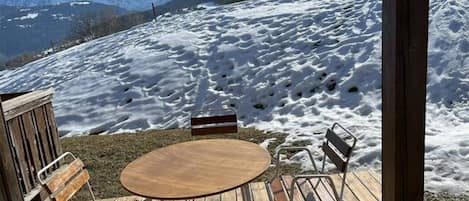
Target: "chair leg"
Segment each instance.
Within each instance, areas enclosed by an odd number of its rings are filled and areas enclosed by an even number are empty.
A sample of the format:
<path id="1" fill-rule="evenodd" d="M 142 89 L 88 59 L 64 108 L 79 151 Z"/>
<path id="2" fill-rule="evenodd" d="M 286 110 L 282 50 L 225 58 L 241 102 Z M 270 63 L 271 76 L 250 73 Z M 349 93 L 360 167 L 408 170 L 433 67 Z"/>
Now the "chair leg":
<path id="1" fill-rule="evenodd" d="M 87 186 L 93 201 L 97 201 L 96 200 L 95 196 L 93 192 L 90 184 L 88 180 L 87 185 Z"/>
<path id="2" fill-rule="evenodd" d="M 341 188 L 339 200 L 341 201 L 343 198 L 344 189 L 345 185 L 346 177 L 346 172 L 344 172 L 343 177 Z"/>

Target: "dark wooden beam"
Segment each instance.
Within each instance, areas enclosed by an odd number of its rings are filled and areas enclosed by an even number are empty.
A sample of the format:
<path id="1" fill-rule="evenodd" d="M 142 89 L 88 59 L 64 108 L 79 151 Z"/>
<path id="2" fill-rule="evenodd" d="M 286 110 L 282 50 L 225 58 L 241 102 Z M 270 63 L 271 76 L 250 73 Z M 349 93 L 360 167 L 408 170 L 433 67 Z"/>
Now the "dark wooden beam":
<path id="1" fill-rule="evenodd" d="M 383 101 L 382 108 L 383 119 L 382 123 L 383 173 L 383 201 L 423 201 L 424 185 L 424 156 L 426 89 L 427 65 L 428 21 L 429 0 L 383 0 L 383 28 L 382 32 L 383 62 L 383 75 L 382 79 L 383 89 L 382 97 Z"/>
<path id="2" fill-rule="evenodd" d="M 18 201 L 23 201 L 23 196 L 20 190 L 19 184 L 16 176 L 16 172 L 14 164 L 12 155 L 12 151 L 10 148 L 10 140 L 7 133 L 6 126 L 2 104 L 1 97 L 0 100 L 0 173 L 1 171 L 0 183 L 2 183 L 0 187 L 5 189 L 0 190 L 0 192 L 3 190 L 7 198 L 4 200 Z M 0 193 L 0 198 L 2 196 Z"/>
<path id="3" fill-rule="evenodd" d="M 11 93 L 4 94 L 0 94 L 0 98 L 4 101 L 6 101 L 13 98 L 29 93 L 29 91 L 25 92 Z"/>

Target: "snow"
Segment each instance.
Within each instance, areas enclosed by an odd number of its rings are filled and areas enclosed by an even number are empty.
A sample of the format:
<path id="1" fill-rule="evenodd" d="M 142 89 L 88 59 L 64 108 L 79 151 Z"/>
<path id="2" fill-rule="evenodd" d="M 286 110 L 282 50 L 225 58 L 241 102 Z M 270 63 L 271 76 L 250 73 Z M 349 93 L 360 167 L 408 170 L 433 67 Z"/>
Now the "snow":
<path id="1" fill-rule="evenodd" d="M 33 26 L 31 25 L 17 25 L 17 27 L 24 28 L 22 29 L 26 28 L 30 28 Z"/>
<path id="2" fill-rule="evenodd" d="M 21 20 L 34 19 L 38 17 L 39 15 L 39 13 L 28 13 L 27 15 L 19 17 L 15 17 L 14 20 Z"/>
<path id="3" fill-rule="evenodd" d="M 63 16 L 63 14 L 58 13 L 50 15 L 56 20 L 65 20 L 72 21 L 73 15 L 73 14 L 70 16 Z"/>
<path id="4" fill-rule="evenodd" d="M 162 5 L 172 0 L 157 0 L 159 1 L 151 0 L 95 0 L 91 1 L 92 2 L 104 4 L 108 5 L 112 5 L 127 9 L 128 10 L 138 10 L 142 11 L 151 9 L 151 3 L 155 3 L 158 5 Z M 75 2 L 72 0 L 0 0 L 0 5 L 12 6 L 23 7 L 41 6 L 50 5 L 56 5 L 64 3 Z M 73 4 L 76 5 L 85 5 L 83 4 Z M 79 3 L 84 1 L 76 1 Z"/>
<path id="5" fill-rule="evenodd" d="M 269 145 L 277 140 L 276 138 L 270 138 L 263 141 L 263 142 L 258 145 L 260 146 L 266 150 L 268 150 L 268 147 Z"/>
<path id="6" fill-rule="evenodd" d="M 370 0 L 341 1 L 335 0 L 256 0 L 225 6 L 217 6 L 180 15 L 165 15 L 152 22 L 57 53 L 13 71 L 3 71 L 0 77 L 0 89 L 5 92 L 32 90 L 53 87 L 56 91 L 54 105 L 61 136 L 131 132 L 148 129 L 164 129 L 188 127 L 190 111 L 228 107 L 236 109 L 241 126 L 252 126 L 262 130 L 288 133 L 285 145 L 303 141 L 311 141 L 310 149 L 317 149 L 322 141 L 325 129 L 337 121 L 355 133 L 359 140 L 351 163 L 353 167 L 381 167 L 381 2 Z M 468 4 L 463 0 L 432 0 L 430 15 L 429 58 L 427 102 L 427 131 L 425 151 L 425 175 L 426 189 L 434 191 L 469 192 L 469 140 L 467 136 L 469 128 L 469 25 Z M 295 156 L 306 168 L 305 152 Z"/>
<path id="7" fill-rule="evenodd" d="M 91 3 L 89 2 L 82 1 L 80 2 L 70 2 L 70 4 L 69 2 L 70 6 L 88 5 Z"/>

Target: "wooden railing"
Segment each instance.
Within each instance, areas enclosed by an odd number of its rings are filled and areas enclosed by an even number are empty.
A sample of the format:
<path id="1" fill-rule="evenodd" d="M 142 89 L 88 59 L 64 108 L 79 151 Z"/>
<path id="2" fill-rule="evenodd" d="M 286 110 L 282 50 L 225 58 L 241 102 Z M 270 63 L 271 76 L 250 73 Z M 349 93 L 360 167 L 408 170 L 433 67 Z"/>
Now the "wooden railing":
<path id="1" fill-rule="evenodd" d="M 58 157 L 62 152 L 59 140 L 59 136 L 51 101 L 52 101 L 53 90 L 42 90 L 24 93 L 0 95 L 0 99 L 7 99 L 1 103 L 0 132 L 1 137 L 0 150 L 0 156 L 3 165 L 0 168 L 0 188 L 4 188 L 0 191 L 0 198 L 7 197 L 3 200 L 42 200 L 46 196 L 38 182 L 37 177 L 37 172 Z"/>

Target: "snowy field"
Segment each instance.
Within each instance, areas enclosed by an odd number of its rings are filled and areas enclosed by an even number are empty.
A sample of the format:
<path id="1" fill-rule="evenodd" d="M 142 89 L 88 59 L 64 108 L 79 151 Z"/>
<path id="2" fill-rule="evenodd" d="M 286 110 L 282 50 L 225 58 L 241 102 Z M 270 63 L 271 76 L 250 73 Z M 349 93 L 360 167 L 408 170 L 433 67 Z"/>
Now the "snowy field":
<path id="1" fill-rule="evenodd" d="M 212 7 L 182 15 L 167 15 L 149 23 L 69 49 L 25 66 L 15 71 L 0 72 L 0 89 L 3 93 L 53 87 L 56 91 L 54 105 L 61 135 L 67 136 L 188 127 L 190 112 L 196 110 L 229 107 L 236 109 L 240 124 L 268 131 L 288 132 L 287 143 L 310 141 L 312 150 L 319 146 L 325 129 L 337 121 L 357 134 L 359 141 L 352 163 L 353 167 L 379 167 L 381 158 L 381 2 L 372 0 L 339 1 L 335 0 L 254 0 L 223 7 Z M 467 0 L 432 0 L 431 6 L 427 108 L 426 169 L 426 189 L 434 191 L 469 192 L 469 58 L 469 5 Z M 297 160 L 306 160 L 300 153 Z"/>

